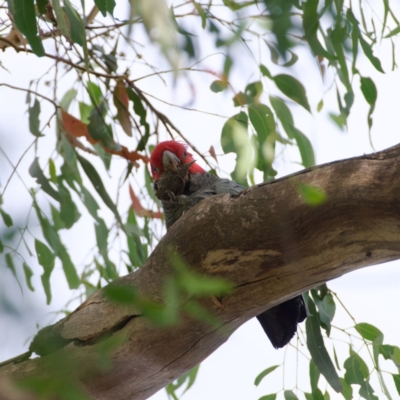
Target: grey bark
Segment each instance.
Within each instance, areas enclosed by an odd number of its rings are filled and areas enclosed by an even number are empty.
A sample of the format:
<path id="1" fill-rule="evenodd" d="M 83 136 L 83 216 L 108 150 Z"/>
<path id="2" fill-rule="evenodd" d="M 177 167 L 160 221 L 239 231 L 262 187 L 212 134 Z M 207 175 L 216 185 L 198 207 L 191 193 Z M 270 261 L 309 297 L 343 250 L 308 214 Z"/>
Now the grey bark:
<path id="1" fill-rule="evenodd" d="M 183 314 L 179 325 L 158 330 L 134 308 L 119 306 L 105 299 L 102 290 L 92 296 L 70 315 L 52 328 L 54 334 L 69 342 L 63 348 L 43 357 L 6 365 L 0 368 L 0 375 L 14 381 L 37 374 L 73 373 L 88 393 L 95 399 L 145 399 L 203 360 L 227 340 L 232 332 L 249 319 L 274 306 L 321 283 L 360 268 L 400 258 L 400 145 L 381 152 L 315 167 L 267 184 L 258 185 L 235 196 L 224 195 L 208 198 L 183 215 L 164 237 L 141 269 L 118 280 L 118 284 L 135 285 L 141 293 L 161 302 L 164 280 L 173 271 L 166 254 L 168 249 L 174 248 L 194 270 L 208 275 L 223 277 L 234 284 L 234 291 L 223 299 L 211 298 L 201 302 L 223 322 L 219 329 Z M 314 185 L 326 191 L 328 199 L 322 206 L 314 207 L 305 204 L 296 187 L 298 182 Z M 107 369 L 100 369 L 99 352 L 110 341 L 115 345 L 111 353 L 111 366 Z"/>

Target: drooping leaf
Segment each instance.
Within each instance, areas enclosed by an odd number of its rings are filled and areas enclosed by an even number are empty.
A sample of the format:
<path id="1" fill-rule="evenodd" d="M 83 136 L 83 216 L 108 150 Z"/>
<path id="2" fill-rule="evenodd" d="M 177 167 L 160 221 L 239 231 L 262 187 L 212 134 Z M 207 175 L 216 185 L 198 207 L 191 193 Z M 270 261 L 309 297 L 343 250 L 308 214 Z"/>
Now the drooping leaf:
<path id="1" fill-rule="evenodd" d="M 44 271 L 41 277 L 42 283 L 46 296 L 47 300 L 47 304 L 50 304 L 51 300 L 51 294 L 50 277 L 54 267 L 55 257 L 53 253 L 45 244 L 37 239 L 35 239 L 35 247 L 38 259 L 39 264 L 43 267 Z"/>
<path id="2" fill-rule="evenodd" d="M 226 81 L 219 80 L 214 80 L 210 86 L 211 91 L 215 93 L 221 92 L 222 91 L 226 89 L 228 85 Z"/>
<path id="3" fill-rule="evenodd" d="M 6 226 L 9 227 L 10 227 L 14 224 L 13 223 L 12 217 L 1 208 L 0 209 L 0 213 Z"/>
<path id="4" fill-rule="evenodd" d="M 334 59 L 334 56 L 324 49 L 319 41 L 317 33 L 319 26 L 319 20 L 320 16 L 318 12 L 318 0 L 308 0 L 302 4 L 303 10 L 303 22 L 304 36 L 314 54 L 317 56 L 318 55 L 328 59 Z"/>
<path id="5" fill-rule="evenodd" d="M 223 127 L 221 135 L 221 145 L 225 154 L 232 152 L 237 155 L 235 169 L 232 174 L 232 178 L 241 185 L 247 186 L 247 182 L 246 175 L 252 162 L 251 146 L 247 131 L 248 127 L 248 118 L 246 113 L 240 112 L 227 120 Z"/>
<path id="6" fill-rule="evenodd" d="M 40 102 L 39 102 L 36 97 L 33 106 L 28 109 L 29 119 L 29 127 L 30 131 L 34 136 L 38 137 L 43 136 L 40 131 L 40 122 L 39 118 L 40 112 Z"/>
<path id="7" fill-rule="evenodd" d="M 343 390 L 341 394 L 345 399 L 346 400 L 352 400 L 353 398 L 353 393 L 352 386 L 346 382 L 346 380 L 342 378 L 340 378 L 340 380 L 342 384 Z"/>
<path id="8" fill-rule="evenodd" d="M 355 328 L 360 335 L 365 339 L 372 342 L 373 341 L 378 337 L 381 336 L 383 337 L 383 334 L 379 329 L 372 325 L 367 323 L 360 323 L 356 325 L 355 324 Z"/>
<path id="9" fill-rule="evenodd" d="M 204 10 L 200 4 L 195 1 L 193 1 L 193 4 L 197 11 L 201 19 L 201 23 L 202 29 L 205 29 L 206 25 L 206 23 L 207 19 L 206 14 Z"/>
<path id="10" fill-rule="evenodd" d="M 10 252 L 5 254 L 5 259 L 7 268 L 11 271 L 15 278 L 17 278 L 16 270 L 13 259 Z"/>
<path id="11" fill-rule="evenodd" d="M 29 172 L 32 177 L 36 178 L 37 183 L 40 185 L 44 192 L 45 192 L 58 202 L 60 202 L 60 196 L 58 192 L 52 187 L 49 181 L 45 176 L 39 164 L 38 159 L 39 158 L 35 158 L 29 169 Z"/>
<path id="12" fill-rule="evenodd" d="M 77 273 L 76 269 L 65 247 L 63 245 L 60 251 L 59 251 L 57 255 L 60 260 L 61 261 L 63 270 L 68 283 L 70 289 L 74 289 L 78 288 L 81 282 Z"/>
<path id="13" fill-rule="evenodd" d="M 372 64 L 379 72 L 384 73 L 383 69 L 382 68 L 380 60 L 374 55 L 372 49 L 372 45 L 368 44 L 364 38 L 360 34 L 359 40 L 362 48 L 365 54 Z"/>
<path id="14" fill-rule="evenodd" d="M 259 398 L 258 400 L 276 400 L 277 394 L 275 393 L 273 394 L 271 394 L 265 395 Z"/>
<path id="15" fill-rule="evenodd" d="M 79 161 L 81 165 L 87 176 L 93 185 L 95 189 L 104 202 L 108 207 L 114 214 L 118 222 L 122 225 L 122 222 L 118 211 L 114 203 L 111 199 L 106 190 L 100 176 L 96 170 L 90 162 L 81 156 L 77 155 Z"/>
<path id="16" fill-rule="evenodd" d="M 105 120 L 106 106 L 103 101 L 99 106 L 93 108 L 89 118 L 89 123 L 88 128 L 90 135 L 93 139 L 97 140 L 103 143 L 105 147 L 114 150 L 119 150 L 120 146 L 115 144 L 113 137 L 113 133 L 110 125 L 107 124 Z"/>
<path id="17" fill-rule="evenodd" d="M 355 384 L 361 385 L 359 392 L 360 396 L 368 400 L 378 400 L 378 397 L 374 396 L 374 391 L 368 381 L 369 376 L 369 372 L 368 367 L 362 358 L 356 353 L 350 349 L 350 356 L 344 363 L 344 367 L 346 371 L 344 378 L 348 385 Z"/>
<path id="18" fill-rule="evenodd" d="M 266 369 L 256 376 L 254 383 L 255 386 L 258 386 L 264 378 L 272 372 L 281 365 L 274 365 L 276 366 L 272 366 Z"/>
<path id="19" fill-rule="evenodd" d="M 66 38 L 71 39 L 71 34 L 68 22 L 68 19 L 66 14 L 63 8 L 62 8 L 60 0 L 53 0 L 52 3 L 53 8 L 57 21 L 57 27 L 59 28 L 61 32 Z"/>
<path id="20" fill-rule="evenodd" d="M 33 272 L 31 268 L 24 262 L 23 264 L 23 268 L 25 276 L 27 287 L 32 291 L 34 291 L 34 287 L 33 287 L 31 279 L 33 275 Z"/>
<path id="21" fill-rule="evenodd" d="M 114 89 L 113 98 L 114 104 L 117 109 L 118 113 L 117 114 L 117 118 L 126 134 L 131 137 L 132 135 L 132 124 L 130 119 L 129 108 L 129 100 L 125 86 L 123 80 L 118 80 L 116 85 Z"/>
<path id="22" fill-rule="evenodd" d="M 304 86 L 295 78 L 289 75 L 285 74 L 280 74 L 273 77 L 274 82 L 281 91 L 284 94 L 291 99 L 296 102 L 303 107 L 308 111 L 311 112 L 306 93 Z"/>
<path id="23" fill-rule="evenodd" d="M 318 382 L 320 377 L 320 373 L 313 359 L 311 359 L 309 368 L 310 382 L 312 393 L 315 393 L 318 387 Z"/>
<path id="24" fill-rule="evenodd" d="M 367 77 L 367 78 L 362 77 L 360 78 L 361 84 L 361 90 L 363 94 L 365 99 L 368 103 L 370 105 L 370 109 L 368 115 L 368 124 L 370 130 L 372 126 L 372 114 L 374 111 L 377 98 L 377 89 L 372 79 Z"/>
<path id="25" fill-rule="evenodd" d="M 77 90 L 72 88 L 66 91 L 60 102 L 60 106 L 63 110 L 68 111 L 68 109 L 72 102 L 75 98 L 78 93 L 78 91 Z"/>
<path id="26" fill-rule="evenodd" d="M 25 35 L 35 54 L 40 57 L 45 55 L 44 46 L 43 48 L 42 40 L 37 36 L 38 32 L 37 27 L 36 16 L 34 4 L 34 0 L 7 0 L 10 12 L 13 16 L 13 20 L 17 27 L 19 31 Z"/>
<path id="27" fill-rule="evenodd" d="M 330 335 L 331 323 L 335 315 L 336 307 L 332 294 L 328 292 L 319 294 L 316 289 L 311 290 L 312 297 L 318 309 L 321 325 L 325 329 L 328 336 Z"/>
<path id="28" fill-rule="evenodd" d="M 116 5 L 115 0 L 94 0 L 95 3 L 98 8 L 104 17 L 107 15 L 107 12 L 111 14 L 112 17 L 115 6 Z"/>
<path id="29" fill-rule="evenodd" d="M 284 396 L 285 400 L 299 400 L 299 399 L 292 390 L 285 390 L 284 392 Z"/>
<path id="30" fill-rule="evenodd" d="M 394 375 L 396 374 L 392 374 L 396 388 L 399 395 L 400 395 L 400 374 Z"/>
<path id="31" fill-rule="evenodd" d="M 326 349 L 320 328 L 320 324 L 318 314 L 314 303 L 306 292 L 304 296 L 307 302 L 308 309 L 310 314 L 306 320 L 307 346 L 314 362 L 321 373 L 333 389 L 337 392 L 341 392 L 342 386 L 334 366 Z"/>
<path id="32" fill-rule="evenodd" d="M 71 38 L 73 42 L 78 44 L 83 47 L 87 46 L 86 45 L 86 34 L 84 24 L 79 14 L 70 2 L 69 0 L 64 0 L 65 10 L 69 23 L 71 35 Z"/>
<path id="33" fill-rule="evenodd" d="M 150 135 L 150 126 L 146 119 L 147 115 L 147 112 L 143 104 L 141 99 L 138 94 L 134 92 L 131 88 L 127 88 L 127 93 L 129 98 L 133 103 L 133 108 L 136 114 L 140 119 L 140 124 L 144 127 L 145 133 L 139 142 L 136 151 L 143 151 L 147 144 L 148 139 Z"/>

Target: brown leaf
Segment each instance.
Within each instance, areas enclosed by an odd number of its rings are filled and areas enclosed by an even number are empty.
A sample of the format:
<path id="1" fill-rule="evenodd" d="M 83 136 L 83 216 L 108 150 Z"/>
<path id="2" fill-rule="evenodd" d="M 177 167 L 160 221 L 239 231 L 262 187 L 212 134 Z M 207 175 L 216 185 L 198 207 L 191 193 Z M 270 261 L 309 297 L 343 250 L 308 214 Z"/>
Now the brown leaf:
<path id="1" fill-rule="evenodd" d="M 132 208 L 139 217 L 144 217 L 151 218 L 162 219 L 162 213 L 158 211 L 156 212 L 146 209 L 141 205 L 140 201 L 136 196 L 131 186 L 129 186 L 129 192 L 132 203 Z"/>
<path id="2" fill-rule="evenodd" d="M 215 150 L 213 146 L 211 146 L 209 150 L 210 155 L 214 158 L 218 165 L 219 165 L 218 162 L 217 156 L 215 152 Z"/>
<path id="3" fill-rule="evenodd" d="M 128 136 L 132 137 L 132 123 L 130 118 L 129 109 L 129 99 L 126 90 L 125 86 L 122 80 L 118 80 L 114 90 L 113 98 L 114 104 L 117 109 L 118 113 L 117 114 L 117 118 L 121 125 L 124 131 Z"/>
<path id="4" fill-rule="evenodd" d="M 80 137 L 85 137 L 91 144 L 95 144 L 99 143 L 103 145 L 102 141 L 93 139 L 89 132 L 87 125 L 67 112 L 61 108 L 61 117 L 64 128 L 68 135 L 67 135 L 72 145 L 82 148 L 83 147 L 77 146 L 76 140 L 72 139 Z M 105 151 L 111 154 L 118 155 L 134 163 L 139 160 L 141 160 L 145 163 L 148 163 L 149 160 L 147 156 L 141 154 L 136 151 L 130 151 L 124 146 L 120 145 L 120 150 L 114 150 L 104 147 Z M 69 134 L 72 138 L 68 136 Z"/>

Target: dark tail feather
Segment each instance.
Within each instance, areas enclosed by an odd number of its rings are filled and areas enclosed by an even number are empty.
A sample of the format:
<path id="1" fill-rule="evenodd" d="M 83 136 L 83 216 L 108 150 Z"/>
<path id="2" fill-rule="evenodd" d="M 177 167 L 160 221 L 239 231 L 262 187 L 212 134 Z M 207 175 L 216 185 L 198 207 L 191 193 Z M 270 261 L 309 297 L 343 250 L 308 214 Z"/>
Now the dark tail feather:
<path id="1" fill-rule="evenodd" d="M 303 297 L 300 295 L 276 306 L 257 316 L 257 318 L 271 342 L 275 348 L 281 348 L 287 345 L 297 331 L 297 324 L 305 320 L 307 313 Z"/>

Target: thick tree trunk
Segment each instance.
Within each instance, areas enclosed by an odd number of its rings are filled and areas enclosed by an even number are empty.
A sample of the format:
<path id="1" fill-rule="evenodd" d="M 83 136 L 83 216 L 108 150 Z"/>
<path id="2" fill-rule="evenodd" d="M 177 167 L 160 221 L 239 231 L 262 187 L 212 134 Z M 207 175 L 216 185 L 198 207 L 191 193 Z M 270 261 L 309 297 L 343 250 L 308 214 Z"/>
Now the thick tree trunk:
<path id="1" fill-rule="evenodd" d="M 223 323 L 218 329 L 184 314 L 176 327 L 157 329 L 134 309 L 113 304 L 105 299 L 102 291 L 97 292 L 68 317 L 57 324 L 53 331 L 71 342 L 56 352 L 43 357 L 3 366 L 0 373 L 15 380 L 43 371 L 67 373 L 75 372 L 89 394 L 95 399 L 145 399 L 200 362 L 226 341 L 231 333 L 249 319 L 263 311 L 316 285 L 360 268 L 400 258 L 400 145 L 381 152 L 320 166 L 268 183 L 251 188 L 234 197 L 227 195 L 216 196 L 203 201 L 183 216 L 164 237 L 141 269 L 120 279 L 118 283 L 133 285 L 152 299 L 162 301 L 163 283 L 172 271 L 167 254 L 168 249 L 174 248 L 194 270 L 208 275 L 222 277 L 235 284 L 232 293 L 221 299 L 208 299 L 201 302 Z M 324 204 L 314 208 L 305 204 L 297 189 L 298 182 L 310 184 L 325 190 L 328 197 Z M 109 369 L 100 369 L 99 354 L 111 340 L 114 345 Z M 104 340 L 107 333 L 113 336 Z"/>

